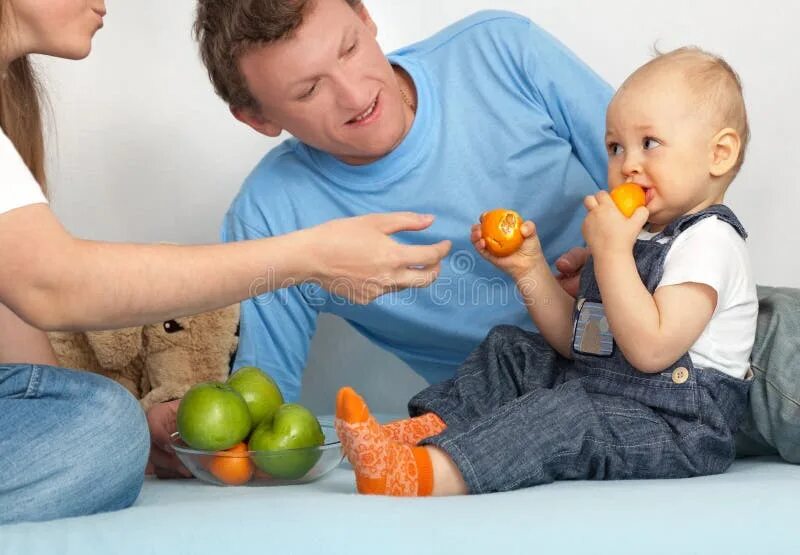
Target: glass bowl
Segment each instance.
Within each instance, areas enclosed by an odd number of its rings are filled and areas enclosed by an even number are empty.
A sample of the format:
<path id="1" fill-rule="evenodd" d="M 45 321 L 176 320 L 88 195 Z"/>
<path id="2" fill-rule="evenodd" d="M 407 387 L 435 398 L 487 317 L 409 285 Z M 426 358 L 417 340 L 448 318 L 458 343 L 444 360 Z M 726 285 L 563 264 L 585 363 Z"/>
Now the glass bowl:
<path id="1" fill-rule="evenodd" d="M 179 459 L 196 478 L 215 485 L 224 486 L 244 485 L 249 486 L 268 486 L 302 484 L 314 481 L 328 474 L 342 462 L 344 456 L 338 438 L 332 425 L 322 422 L 321 427 L 326 439 L 321 446 L 277 451 L 249 451 L 244 449 L 237 453 L 204 451 L 190 448 L 181 439 L 178 432 L 171 434 L 171 443 Z"/>

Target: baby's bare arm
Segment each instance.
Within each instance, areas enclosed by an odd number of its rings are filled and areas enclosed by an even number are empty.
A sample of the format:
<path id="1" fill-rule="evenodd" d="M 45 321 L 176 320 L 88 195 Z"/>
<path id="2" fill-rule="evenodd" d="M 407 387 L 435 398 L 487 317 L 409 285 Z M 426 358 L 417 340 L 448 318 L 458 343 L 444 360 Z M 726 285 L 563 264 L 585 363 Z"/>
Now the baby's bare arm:
<path id="1" fill-rule="evenodd" d="M 595 271 L 609 325 L 615 340 L 625 357 L 634 367 L 643 372 L 658 372 L 672 364 L 694 344 L 712 317 L 717 301 L 716 291 L 708 285 L 697 283 L 686 283 L 658 288 L 654 295 L 650 294 L 639 277 L 632 254 L 611 255 L 595 256 Z"/>
<path id="2" fill-rule="evenodd" d="M 563 287 L 551 271 L 542 250 L 533 222 L 526 221 L 521 229 L 524 240 L 519 250 L 506 257 L 493 257 L 486 249 L 480 225 L 473 225 L 471 239 L 476 249 L 483 257 L 508 274 L 514 281 L 533 321 L 547 342 L 564 357 L 571 358 L 572 319 L 575 300 Z"/>

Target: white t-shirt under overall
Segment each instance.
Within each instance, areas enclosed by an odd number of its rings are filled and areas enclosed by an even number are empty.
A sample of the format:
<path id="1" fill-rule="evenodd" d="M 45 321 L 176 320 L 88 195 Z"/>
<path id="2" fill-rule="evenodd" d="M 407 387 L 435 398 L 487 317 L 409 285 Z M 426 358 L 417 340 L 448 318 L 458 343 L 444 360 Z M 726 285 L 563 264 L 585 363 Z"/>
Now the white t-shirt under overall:
<path id="1" fill-rule="evenodd" d="M 39 186 L 9 138 L 0 129 L 0 214 L 27 205 L 47 202 Z"/>
<path id="2" fill-rule="evenodd" d="M 664 266 L 664 273 L 657 288 L 691 282 L 706 284 L 717 292 L 717 305 L 710 321 L 688 352 L 693 365 L 702 368 L 713 368 L 738 378 L 744 378 L 749 371 L 750 357 L 755 335 L 758 307 L 756 286 L 745 242 L 732 226 L 714 216 L 709 216 L 694 224 L 677 237 L 668 252 Z M 638 237 L 643 240 L 651 239 L 656 235 L 643 230 Z"/>

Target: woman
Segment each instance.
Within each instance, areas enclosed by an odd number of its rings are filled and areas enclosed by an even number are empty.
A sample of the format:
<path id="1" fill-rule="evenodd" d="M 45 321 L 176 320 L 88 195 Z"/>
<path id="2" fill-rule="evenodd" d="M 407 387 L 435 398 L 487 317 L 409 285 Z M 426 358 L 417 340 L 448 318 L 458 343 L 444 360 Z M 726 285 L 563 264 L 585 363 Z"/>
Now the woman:
<path id="1" fill-rule="evenodd" d="M 313 280 L 342 294 L 344 283 L 351 301 L 365 303 L 390 290 L 430 285 L 451 245 L 446 241 L 430 246 L 403 246 L 388 237 L 397 231 L 426 229 L 433 218 L 409 213 L 374 215 L 334 221 L 285 236 L 225 245 L 191 246 L 112 244 L 75 239 L 64 230 L 48 207 L 43 191 L 45 182 L 42 131 L 37 82 L 26 55 L 36 53 L 77 60 L 90 54 L 92 36 L 103 26 L 104 0 L 0 0 L 0 289 L 0 523 L 60 518 L 128 507 L 139 494 L 149 447 L 147 425 L 137 403 L 122 387 L 99 376 L 55 368 L 55 358 L 43 330 L 108 328 L 130 326 L 211 310 L 286 284 Z"/>

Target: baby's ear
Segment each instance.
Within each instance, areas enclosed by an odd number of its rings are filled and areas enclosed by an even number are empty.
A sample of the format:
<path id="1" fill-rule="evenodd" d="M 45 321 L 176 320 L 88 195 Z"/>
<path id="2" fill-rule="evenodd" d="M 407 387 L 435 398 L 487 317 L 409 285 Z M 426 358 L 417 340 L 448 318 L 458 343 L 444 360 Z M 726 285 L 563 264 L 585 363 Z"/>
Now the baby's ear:
<path id="1" fill-rule="evenodd" d="M 725 128 L 718 132 L 712 139 L 710 145 L 710 166 L 709 171 L 712 176 L 716 177 L 720 177 L 728 173 L 737 163 L 741 149 L 741 138 L 738 132 L 732 128 Z"/>

